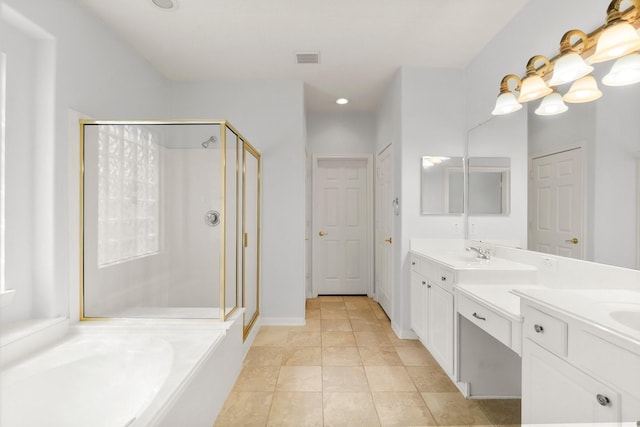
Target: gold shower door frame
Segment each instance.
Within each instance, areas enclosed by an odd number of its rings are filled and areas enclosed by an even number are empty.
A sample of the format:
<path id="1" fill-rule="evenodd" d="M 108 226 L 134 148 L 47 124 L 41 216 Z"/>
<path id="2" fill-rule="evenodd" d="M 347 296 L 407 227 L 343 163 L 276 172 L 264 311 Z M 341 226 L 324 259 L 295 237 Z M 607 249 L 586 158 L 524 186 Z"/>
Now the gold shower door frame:
<path id="1" fill-rule="evenodd" d="M 242 239 L 243 243 L 242 270 L 242 304 L 245 309 L 243 316 L 243 340 L 246 340 L 258 318 L 260 313 L 260 292 L 261 288 L 260 271 L 261 267 L 260 263 L 261 231 L 261 215 L 261 154 L 247 141 L 242 139 L 243 145 L 243 154 L 242 158 L 243 172 L 242 182 L 243 192 L 243 200 Z M 256 262 L 255 266 L 247 266 L 245 253 L 248 246 L 248 236 L 247 211 L 252 208 L 256 209 Z M 256 204 L 247 203 L 247 160 L 246 162 L 247 155 L 254 157 L 257 162 L 257 185 Z M 246 279 L 246 268 L 255 268 L 256 286 L 255 292 L 256 304 L 256 309 L 254 313 L 247 313 L 246 309 L 247 305 L 247 297 L 248 293 Z"/>
<path id="2" fill-rule="evenodd" d="M 79 279 L 79 304 L 81 321 L 107 320 L 117 319 L 112 317 L 97 317 L 85 316 L 84 307 L 84 253 L 85 249 L 84 236 L 84 212 L 85 208 L 84 195 L 85 167 L 85 125 L 216 125 L 220 127 L 219 140 L 221 144 L 221 180 L 222 208 L 220 213 L 223 219 L 227 210 L 227 167 L 234 167 L 227 164 L 226 158 L 227 138 L 227 129 L 236 135 L 236 162 L 235 166 L 236 188 L 236 206 L 239 206 L 240 188 L 239 184 L 241 176 L 244 172 L 244 167 L 240 163 L 240 159 L 244 159 L 245 146 L 248 145 L 256 153 L 259 159 L 259 154 L 237 130 L 226 120 L 136 120 L 97 120 L 81 119 L 79 123 L 80 129 L 80 145 L 79 232 Z M 220 237 L 220 316 L 219 321 L 227 321 L 239 308 L 240 297 L 240 281 L 237 274 L 234 288 L 229 290 L 235 293 L 235 302 L 227 314 L 226 299 L 227 294 L 226 273 L 226 249 L 227 237 L 226 226 L 221 228 Z M 240 214 L 236 208 L 236 230 L 239 230 Z M 245 240 L 236 232 L 236 246 Z M 251 321 L 250 329 L 257 317 L 259 310 Z M 236 271 L 238 271 L 239 260 L 236 255 Z M 258 272 L 260 263 L 260 255 L 258 250 Z M 258 276 L 258 295 L 259 293 L 259 274 Z M 241 217 L 244 221 L 244 209 Z M 258 219 L 259 215 L 260 206 L 258 206 Z"/>

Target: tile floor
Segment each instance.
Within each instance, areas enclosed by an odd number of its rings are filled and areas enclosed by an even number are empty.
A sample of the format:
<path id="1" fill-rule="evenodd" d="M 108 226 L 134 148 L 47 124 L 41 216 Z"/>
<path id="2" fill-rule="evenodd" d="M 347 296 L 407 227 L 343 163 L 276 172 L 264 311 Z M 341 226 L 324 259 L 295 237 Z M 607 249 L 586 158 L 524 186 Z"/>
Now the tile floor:
<path id="1" fill-rule="evenodd" d="M 328 296 L 307 300 L 306 325 L 301 327 L 265 326 L 258 333 L 245 359 L 243 369 L 214 426 L 367 426 L 514 426 L 520 424 L 520 400 L 465 400 L 424 347 L 417 340 L 399 340 L 391 329 L 389 320 L 379 305 L 369 298 Z"/>

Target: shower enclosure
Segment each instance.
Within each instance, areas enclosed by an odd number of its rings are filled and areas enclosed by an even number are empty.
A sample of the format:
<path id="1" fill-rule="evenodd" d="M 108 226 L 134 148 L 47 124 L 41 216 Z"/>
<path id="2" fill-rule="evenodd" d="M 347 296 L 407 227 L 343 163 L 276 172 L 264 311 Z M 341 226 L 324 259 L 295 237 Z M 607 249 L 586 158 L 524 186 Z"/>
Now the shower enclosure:
<path id="1" fill-rule="evenodd" d="M 108 318 L 205 318 L 227 319 L 237 308 L 244 308 L 246 334 L 259 314 L 260 155 L 238 131 L 225 121 L 124 122 L 83 120 L 81 126 L 81 292 L 81 319 Z"/>

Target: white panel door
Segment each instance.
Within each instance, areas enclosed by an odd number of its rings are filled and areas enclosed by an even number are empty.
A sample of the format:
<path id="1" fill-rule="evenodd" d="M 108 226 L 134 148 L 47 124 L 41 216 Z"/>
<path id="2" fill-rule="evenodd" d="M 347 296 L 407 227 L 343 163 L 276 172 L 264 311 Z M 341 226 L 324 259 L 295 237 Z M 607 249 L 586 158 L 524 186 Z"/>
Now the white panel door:
<path id="1" fill-rule="evenodd" d="M 530 223 L 531 231 L 529 249 L 541 252 L 579 259 L 583 259 L 583 211 L 582 156 L 581 149 L 579 148 L 541 157 L 534 158 L 532 163 L 531 178 L 532 182 L 531 215 Z"/>
<path id="2" fill-rule="evenodd" d="M 392 299 L 392 248 L 393 218 L 392 195 L 392 149 L 390 145 L 377 156 L 376 167 L 376 198 L 375 221 L 375 288 L 376 298 L 389 317 L 391 317 Z"/>
<path id="3" fill-rule="evenodd" d="M 369 190 L 368 158 L 357 159 L 326 158 L 316 159 L 313 218 L 314 223 L 313 246 L 313 265 L 314 289 L 316 294 L 369 294 L 371 288 L 369 228 L 371 213 Z"/>

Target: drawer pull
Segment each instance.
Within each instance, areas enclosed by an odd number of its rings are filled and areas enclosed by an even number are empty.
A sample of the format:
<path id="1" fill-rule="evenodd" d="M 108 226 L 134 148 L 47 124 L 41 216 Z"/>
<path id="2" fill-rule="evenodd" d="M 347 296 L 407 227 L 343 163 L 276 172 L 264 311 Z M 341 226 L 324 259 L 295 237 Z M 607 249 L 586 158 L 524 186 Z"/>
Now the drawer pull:
<path id="1" fill-rule="evenodd" d="M 536 324 L 535 323 L 534 328 L 535 332 L 538 333 L 543 333 L 544 331 L 544 329 L 542 325 Z"/>
<path id="2" fill-rule="evenodd" d="M 443 282 L 447 280 L 448 279 L 444 276 L 442 276 L 441 278 L 441 282 L 442 280 Z"/>
<path id="3" fill-rule="evenodd" d="M 598 393 L 596 397 L 598 402 L 601 406 L 606 406 L 610 405 L 610 399 L 606 396 Z"/>
<path id="4" fill-rule="evenodd" d="M 475 311 L 473 314 L 473 318 L 474 317 L 480 320 L 485 321 L 486 321 L 486 317 L 483 317 L 479 316 Z"/>
<path id="5" fill-rule="evenodd" d="M 422 285 L 425 285 L 426 283 L 426 281 L 422 281 Z"/>
<path id="6" fill-rule="evenodd" d="M 429 288 L 433 287 L 429 284 L 426 286 Z"/>
<path id="7" fill-rule="evenodd" d="M 413 262 L 412 260 L 411 265 L 415 265 L 416 264 L 414 260 Z"/>

